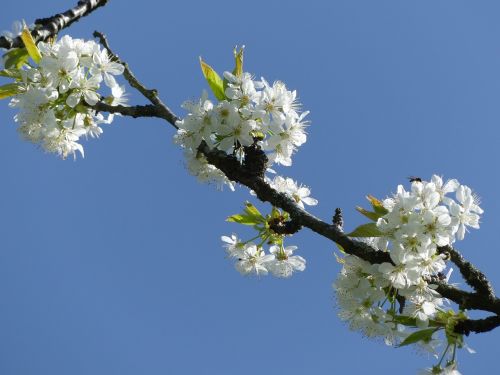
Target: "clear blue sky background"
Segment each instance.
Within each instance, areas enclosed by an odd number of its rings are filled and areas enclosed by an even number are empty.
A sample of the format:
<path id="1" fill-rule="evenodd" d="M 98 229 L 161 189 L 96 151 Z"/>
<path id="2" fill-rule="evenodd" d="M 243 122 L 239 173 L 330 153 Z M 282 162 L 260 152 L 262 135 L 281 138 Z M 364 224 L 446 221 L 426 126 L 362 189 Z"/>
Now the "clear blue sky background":
<path id="1" fill-rule="evenodd" d="M 14 114 L 5 101 L 0 106 L 0 374 L 10 375 L 263 374 L 411 374 L 433 361 L 409 348 L 393 349 L 350 332 L 337 318 L 331 284 L 340 268 L 333 255 L 334 245 L 305 229 L 290 240 L 308 260 L 307 271 L 288 280 L 242 278 L 224 257 L 219 237 L 234 231 L 250 235 L 234 224 L 224 222 L 226 216 L 238 212 L 249 195 L 245 189 L 221 193 L 212 187 L 198 184 L 184 169 L 181 152 L 172 142 L 173 129 L 158 120 L 120 118 L 105 129 L 101 139 L 85 142 L 86 159 L 62 161 L 19 139 L 12 118 Z M 500 3 L 496 1 L 307 1 L 272 2 L 114 1 L 69 29 L 72 36 L 90 38 L 95 28 L 106 33 L 112 46 L 145 84 L 157 88 L 165 102 L 179 114 L 182 101 L 198 97 L 205 86 L 198 64 L 199 54 L 220 71 L 231 68 L 232 46 L 246 43 L 245 69 L 271 81 L 281 79 L 298 92 L 305 109 L 311 110 L 308 142 L 294 158 L 294 166 L 280 172 L 309 185 L 321 204 L 310 211 L 328 221 L 336 206 L 344 209 L 347 230 L 364 221 L 353 209 L 370 193 L 384 198 L 411 174 L 429 178 L 434 172 L 470 185 L 481 197 L 485 211 L 480 230 L 470 234 L 458 247 L 500 287 L 498 234 L 500 225 L 499 173 L 500 109 Z M 498 366 L 500 331 L 468 338 L 477 355 L 460 353 L 460 369 L 467 374 L 489 373 Z M 28 23 L 74 6 L 75 0 L 44 1 L 2 2 L 0 29 L 8 29 L 14 19 L 25 19 Z M 143 99 L 133 93 L 131 103 L 143 103 Z"/>

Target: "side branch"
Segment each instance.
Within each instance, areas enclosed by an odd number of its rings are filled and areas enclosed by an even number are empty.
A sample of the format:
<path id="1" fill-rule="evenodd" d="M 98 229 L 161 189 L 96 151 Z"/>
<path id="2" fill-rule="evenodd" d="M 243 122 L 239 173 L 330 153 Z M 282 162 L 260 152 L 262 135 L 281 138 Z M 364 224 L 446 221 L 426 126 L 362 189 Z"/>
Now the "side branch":
<path id="1" fill-rule="evenodd" d="M 458 322 L 456 327 L 454 328 L 457 333 L 468 335 L 472 332 L 478 333 L 482 333 L 490 331 L 494 329 L 500 325 L 500 316 L 496 315 L 498 316 L 493 316 L 483 319 L 472 320 L 468 319 L 463 321 Z"/>
<path id="2" fill-rule="evenodd" d="M 464 291 L 450 285 L 443 281 L 437 280 L 436 278 L 432 278 L 429 282 L 437 286 L 436 291 L 444 297 L 458 304 L 460 308 L 465 310 L 470 309 L 488 311 L 500 315 L 500 299 L 496 297 L 491 298 L 482 294 Z"/>
<path id="3" fill-rule="evenodd" d="M 94 31 L 93 36 L 98 39 L 101 45 L 108 50 L 109 53 L 113 60 L 123 65 L 124 67 L 124 76 L 131 86 L 137 90 L 155 106 L 158 107 L 158 111 L 162 113 L 162 116 L 158 116 L 163 118 L 177 129 L 178 129 L 176 122 L 179 118 L 160 100 L 158 91 L 154 89 L 147 89 L 144 85 L 140 83 L 130 69 L 127 63 L 123 61 L 110 49 L 109 44 L 105 35 L 98 31 Z"/>
<path id="4" fill-rule="evenodd" d="M 141 117 L 153 117 L 165 119 L 169 123 L 171 118 L 171 113 L 165 110 L 165 108 L 157 105 L 151 105 L 153 104 L 145 105 L 129 106 L 117 105 L 113 106 L 109 104 L 102 102 L 97 102 L 92 108 L 99 112 L 105 112 L 119 114 L 136 118 Z M 175 120 L 173 124 L 175 127 Z"/>
<path id="5" fill-rule="evenodd" d="M 495 298 L 495 294 L 491 284 L 483 273 L 476 268 L 473 264 L 465 260 L 458 250 L 455 249 L 450 246 L 446 246 L 438 249 L 440 253 L 449 255 L 450 259 L 459 269 L 464 279 L 470 287 L 471 286 L 477 293 L 485 295 L 491 298 Z"/>
<path id="6" fill-rule="evenodd" d="M 62 13 L 57 14 L 47 18 L 43 18 L 35 20 L 35 26 L 31 33 L 36 42 L 43 41 L 56 34 L 81 18 L 86 16 L 98 8 L 107 4 L 108 0 L 79 0 L 76 6 Z M 12 39 L 2 36 L 0 39 L 0 48 L 10 49 L 14 48 L 25 47 L 20 37 Z"/>

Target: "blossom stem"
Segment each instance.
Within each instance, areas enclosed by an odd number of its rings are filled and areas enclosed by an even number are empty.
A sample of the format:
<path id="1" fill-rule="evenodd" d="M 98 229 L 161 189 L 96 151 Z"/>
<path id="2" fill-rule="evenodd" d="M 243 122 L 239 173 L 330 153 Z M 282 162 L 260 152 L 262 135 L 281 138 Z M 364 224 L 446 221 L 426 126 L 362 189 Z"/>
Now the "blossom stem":
<path id="1" fill-rule="evenodd" d="M 441 357 L 439 362 L 438 362 L 437 366 L 441 366 L 441 365 L 446 354 L 447 353 L 449 348 L 450 348 L 450 344 L 448 343 Z"/>

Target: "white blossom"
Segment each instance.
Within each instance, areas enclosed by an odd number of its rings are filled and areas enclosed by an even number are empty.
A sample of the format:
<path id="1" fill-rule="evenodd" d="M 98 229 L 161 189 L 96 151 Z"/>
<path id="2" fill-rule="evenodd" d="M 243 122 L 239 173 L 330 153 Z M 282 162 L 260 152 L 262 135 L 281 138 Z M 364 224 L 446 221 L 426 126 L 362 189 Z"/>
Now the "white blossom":
<path id="1" fill-rule="evenodd" d="M 183 104 L 183 108 L 187 110 L 187 115 L 176 123 L 179 129 L 174 137 L 174 142 L 194 154 L 203 140 L 210 148 L 217 148 L 229 154 L 236 155 L 240 163 L 245 161 L 245 147 L 255 145 L 267 153 L 269 164 L 291 165 L 293 153 L 307 140 L 305 129 L 308 123 L 304 119 L 308 112 L 297 112 L 300 106 L 297 100 L 297 92 L 288 90 L 283 82 L 277 81 L 270 85 L 265 79 L 255 80 L 249 72 L 243 72 L 239 77 L 229 72 L 224 72 L 224 77 L 227 81 L 227 86 L 224 93 L 225 97 L 215 104 L 209 98 L 205 91 L 198 101 L 188 101 Z M 307 197 L 307 187 L 298 187 L 300 199 L 296 202 L 301 206 L 305 204 L 314 204 L 315 200 Z"/>
<path id="2" fill-rule="evenodd" d="M 230 236 L 221 236 L 221 239 L 224 243 L 224 247 L 226 251 L 227 256 L 230 258 L 242 258 L 245 247 L 245 244 L 235 235 L 237 234 L 233 234 L 229 237 Z"/>
<path id="3" fill-rule="evenodd" d="M 371 337 L 373 332 L 385 330 L 386 341 L 393 344 L 404 339 L 411 331 L 399 332 L 396 318 L 399 314 L 406 318 L 413 318 L 418 330 L 427 327 L 431 320 L 439 318 L 439 312 L 444 312 L 445 299 L 437 292 L 437 286 L 429 283 L 435 277 L 447 282 L 451 273 L 451 269 L 444 275 L 447 265 L 446 256 L 440 252 L 440 247 L 451 246 L 463 237 L 467 228 L 479 228 L 479 219 L 483 211 L 479 206 L 479 199 L 468 187 L 453 179 L 444 183 L 441 177 L 434 175 L 430 181 L 416 180 L 412 182 L 411 189 L 407 190 L 401 185 L 397 187 L 396 193 L 382 201 L 382 205 L 388 211 L 376 220 L 376 225 L 381 234 L 380 238 L 362 239 L 378 251 L 387 251 L 390 260 L 381 264 L 372 265 L 352 255 L 343 258 L 343 269 L 333 286 L 337 296 L 337 303 L 340 309 L 339 316 L 348 322 L 351 329 L 359 330 L 364 334 Z M 444 368 L 437 366 L 422 372 L 432 374 L 459 374 L 453 361 Z M 430 350 L 433 354 L 437 354 L 436 349 L 442 341 L 433 336 L 428 340 L 419 342 L 420 347 Z M 399 303 L 403 311 L 399 312 L 396 303 L 399 297 L 404 297 L 404 304 Z M 379 319 L 383 315 L 386 319 Z"/>
<path id="4" fill-rule="evenodd" d="M 268 275 L 268 270 L 266 264 L 274 258 L 274 256 L 269 254 L 265 254 L 263 249 L 259 247 L 252 243 L 248 243 L 245 247 L 240 257 L 235 264 L 236 269 L 243 275 L 249 275 L 253 274 L 258 275 Z"/>
<path id="5" fill-rule="evenodd" d="M 295 246 L 291 246 L 283 247 L 276 245 L 272 245 L 269 250 L 272 255 L 274 255 L 274 259 L 269 261 L 266 266 L 269 271 L 276 277 L 287 278 L 291 276 L 294 271 L 304 271 L 306 266 L 306 261 L 303 257 L 294 255 L 293 256 L 293 252 L 298 248 Z"/>
<path id="6" fill-rule="evenodd" d="M 97 113 L 90 107 L 97 103 L 102 96 L 100 89 L 102 77 L 111 74 L 117 75 L 124 71 L 122 65 L 109 61 L 109 55 L 94 42 L 64 36 L 59 40 L 52 43 L 39 42 L 38 48 L 42 57 L 39 66 L 26 66 L 18 70 L 21 76 L 22 91 L 11 99 L 10 106 L 20 110 L 14 117 L 19 126 L 18 130 L 25 139 L 41 145 L 45 151 L 56 153 L 65 159 L 69 155 L 75 156 L 77 152 L 84 156 L 84 150 L 79 141 L 82 136 L 89 138 L 98 138 L 103 131 L 100 125 L 112 123 L 114 115 L 109 115 L 106 119 L 101 113 Z M 112 105 L 124 105 L 126 101 L 124 87 L 116 84 L 106 102 Z M 96 56 L 94 63 L 92 56 Z"/>
<path id="7" fill-rule="evenodd" d="M 293 179 L 289 178 L 285 178 L 281 176 L 276 176 L 270 182 L 271 187 L 277 191 L 288 195 L 296 202 L 299 207 L 304 208 L 304 204 L 312 206 L 317 205 L 318 201 L 310 196 L 311 193 L 309 188 L 305 186 L 297 184 Z"/>
<path id="8" fill-rule="evenodd" d="M 113 75 L 119 75 L 123 74 L 124 70 L 124 66 L 122 64 L 112 61 L 107 49 L 101 49 L 103 50 L 98 50 L 93 53 L 93 64 L 90 70 L 90 74 L 94 76 L 98 76 L 103 78 L 107 86 L 112 88 L 118 85 Z"/>

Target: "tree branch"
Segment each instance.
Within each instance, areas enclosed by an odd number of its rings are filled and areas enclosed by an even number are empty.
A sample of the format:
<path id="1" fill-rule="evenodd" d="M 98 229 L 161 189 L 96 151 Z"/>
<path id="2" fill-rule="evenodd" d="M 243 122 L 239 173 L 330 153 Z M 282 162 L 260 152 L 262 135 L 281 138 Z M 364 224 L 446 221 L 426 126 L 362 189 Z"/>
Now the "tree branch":
<path id="1" fill-rule="evenodd" d="M 168 111 L 165 107 L 151 104 L 147 105 L 127 106 L 119 105 L 114 106 L 103 102 L 97 102 L 92 108 L 99 112 L 105 112 L 119 114 L 135 118 L 142 117 L 154 117 L 163 119 L 168 122 L 173 121 L 171 124 L 176 128 L 177 128 L 174 121 L 178 119 L 175 116 L 172 120 L 172 113 Z"/>
<path id="2" fill-rule="evenodd" d="M 483 319 L 472 320 L 468 319 L 463 321 L 458 322 L 455 328 L 455 332 L 468 336 L 472 332 L 478 333 L 482 333 L 490 331 L 494 329 L 500 325 L 500 316 L 491 316 L 487 318 Z"/>
<path id="3" fill-rule="evenodd" d="M 197 150 L 207 157 L 208 162 L 222 171 L 228 179 L 245 186 L 254 191 L 260 200 L 271 204 L 284 210 L 290 214 L 290 221 L 283 223 L 277 223 L 273 229 L 278 233 L 285 234 L 295 233 L 304 226 L 340 245 L 346 253 L 356 256 L 372 264 L 392 263 L 389 253 L 377 250 L 365 243 L 354 240 L 343 233 L 341 211 L 337 208 L 332 225 L 317 218 L 298 206 L 294 200 L 285 194 L 278 192 L 269 185 L 264 178 L 267 162 L 267 157 L 257 144 L 245 148 L 246 158 L 242 164 L 234 155 L 229 155 L 217 149 L 210 149 L 206 143 L 202 142 Z M 485 276 L 470 263 L 466 261 L 454 248 L 444 248 L 440 250 L 449 253 L 451 259 L 459 268 L 467 282 L 474 288 L 476 292 L 469 292 L 458 289 L 435 277 L 430 278 L 428 282 L 437 286 L 436 291 L 446 298 L 458 304 L 461 309 L 472 309 L 492 312 L 498 315 L 489 318 L 476 320 L 468 319 L 457 325 L 456 332 L 466 334 L 473 332 L 485 332 L 491 330 L 500 325 L 500 300 L 494 296 L 492 287 Z M 176 128 L 175 122 L 179 119 L 171 110 L 160 101 L 157 90 L 149 90 L 136 79 L 126 64 L 121 61 L 110 51 L 106 38 L 102 33 L 95 32 L 94 36 L 98 37 L 105 48 L 107 48 L 115 59 L 125 65 L 126 77 L 130 84 L 141 92 L 153 105 L 128 107 L 120 106 L 111 106 L 104 103 L 99 103 L 94 106 L 96 110 L 136 117 L 158 117 L 164 119 Z"/>
<path id="4" fill-rule="evenodd" d="M 481 293 L 464 291 L 459 289 L 433 277 L 427 281 L 437 286 L 436 291 L 444 297 L 458 304 L 461 309 L 466 310 L 470 309 L 477 310 L 482 310 L 492 312 L 500 316 L 500 299 L 496 297 L 491 298 Z"/>
<path id="5" fill-rule="evenodd" d="M 81 18 L 86 16 L 98 8 L 107 4 L 108 0 L 79 0 L 76 6 L 62 13 L 57 14 L 47 18 L 43 18 L 35 20 L 35 27 L 31 32 L 33 37 L 36 42 L 43 41 L 56 34 Z M 24 44 L 19 36 L 13 39 L 2 36 L 0 39 L 0 48 L 10 49 L 15 48 L 24 47 Z"/>
<path id="6" fill-rule="evenodd" d="M 140 83 L 130 69 L 127 63 L 123 61 L 110 49 L 109 44 L 105 35 L 98 31 L 94 31 L 93 36 L 99 40 L 99 41 L 108 51 L 113 60 L 123 65 L 124 67 L 124 76 L 131 86 L 137 90 L 155 106 L 157 107 L 157 112 L 162 114 L 159 117 L 163 118 L 177 129 L 176 121 L 180 119 L 160 100 L 158 91 L 155 89 L 147 89 L 144 85 Z"/>
<path id="7" fill-rule="evenodd" d="M 376 263 L 391 262 L 390 258 L 388 253 L 376 250 L 362 242 L 353 240 L 340 231 L 336 225 L 326 223 L 312 215 L 298 206 L 295 201 L 285 194 L 277 192 L 267 183 L 263 177 L 257 176 L 244 165 L 241 164 L 235 157 L 217 149 L 210 149 L 206 143 L 202 142 L 198 150 L 204 154 L 209 162 L 224 172 L 227 177 L 231 180 L 239 183 L 253 190 L 261 201 L 270 203 L 277 207 L 281 208 L 290 214 L 292 220 L 299 225 L 306 227 L 323 236 L 341 245 L 347 253 L 357 256 L 371 263 Z"/>
<path id="8" fill-rule="evenodd" d="M 438 253 L 449 255 L 450 259 L 459 269 L 464 279 L 467 283 L 470 286 L 478 293 L 488 296 L 493 299 L 495 298 L 495 294 L 491 284 L 483 273 L 479 270 L 471 263 L 465 260 L 459 251 L 450 246 L 447 246 L 438 248 Z"/>

